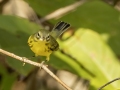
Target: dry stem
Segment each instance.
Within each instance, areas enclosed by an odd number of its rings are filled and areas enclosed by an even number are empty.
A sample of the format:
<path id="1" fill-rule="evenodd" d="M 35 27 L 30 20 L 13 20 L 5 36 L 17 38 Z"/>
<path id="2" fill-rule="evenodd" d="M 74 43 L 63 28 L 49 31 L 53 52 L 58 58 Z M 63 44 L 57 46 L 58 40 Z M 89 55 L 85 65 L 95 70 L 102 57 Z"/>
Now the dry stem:
<path id="1" fill-rule="evenodd" d="M 68 90 L 73 90 L 69 87 L 63 82 L 53 73 L 44 65 L 41 66 L 41 64 L 28 59 L 25 57 L 21 57 L 12 53 L 9 52 L 2 49 L 0 49 L 0 52 L 6 55 L 16 59 L 17 60 L 19 60 L 25 63 L 27 63 L 35 66 L 40 67 L 44 70 L 50 75 L 58 82 L 64 87 Z"/>
<path id="2" fill-rule="evenodd" d="M 79 1 L 78 1 L 72 4 L 65 7 L 60 8 L 51 13 L 40 19 L 40 22 L 45 22 L 43 21 L 49 20 L 54 18 L 58 18 L 76 9 L 81 5 L 87 1 L 85 0 L 81 0 Z"/>

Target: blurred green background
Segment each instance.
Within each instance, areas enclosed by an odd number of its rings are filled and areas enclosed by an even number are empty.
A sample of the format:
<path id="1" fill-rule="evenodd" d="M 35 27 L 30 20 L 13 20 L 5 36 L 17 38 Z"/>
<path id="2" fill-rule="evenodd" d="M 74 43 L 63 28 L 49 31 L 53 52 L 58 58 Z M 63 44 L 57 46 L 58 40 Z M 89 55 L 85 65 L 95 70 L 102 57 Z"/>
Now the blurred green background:
<path id="1" fill-rule="evenodd" d="M 37 31 L 41 28 L 49 28 L 53 27 L 53 25 L 59 21 L 63 21 L 67 22 L 71 24 L 71 28 L 67 31 L 57 40 L 60 45 L 60 50 L 56 51 L 51 55 L 50 60 L 47 64 L 56 70 L 63 70 L 68 71 L 73 74 L 80 78 L 86 79 L 89 83 L 86 89 L 80 89 L 83 90 L 95 90 L 104 84 L 116 78 L 120 77 L 120 22 L 120 18 L 119 7 L 117 7 L 119 0 L 111 0 L 111 2 L 102 0 L 90 0 L 86 1 L 68 0 L 25 0 L 25 2 L 22 0 L 0 0 L 0 9 L 1 13 L 0 18 L 0 48 L 4 49 L 20 56 L 29 58 L 33 56 L 34 54 L 30 49 L 28 45 L 27 46 L 27 41 L 29 36 Z M 0 57 L 0 90 L 14 90 L 13 85 L 18 78 L 18 76 L 27 77 L 35 71 L 35 66 L 29 65 L 22 66 L 22 62 L 18 61 L 14 59 L 1 54 Z M 116 81 L 103 89 L 108 90 L 116 90 L 120 88 L 120 81 Z M 37 88 L 36 90 L 54 90 L 48 88 L 41 89 Z M 31 59 L 37 62 L 38 57 Z M 31 90 L 29 89 L 19 89 L 22 90 Z M 81 90 L 77 89 L 73 88 L 73 90 Z M 61 90 L 57 88 L 56 90 Z M 70 82 L 70 78 L 68 82 Z"/>

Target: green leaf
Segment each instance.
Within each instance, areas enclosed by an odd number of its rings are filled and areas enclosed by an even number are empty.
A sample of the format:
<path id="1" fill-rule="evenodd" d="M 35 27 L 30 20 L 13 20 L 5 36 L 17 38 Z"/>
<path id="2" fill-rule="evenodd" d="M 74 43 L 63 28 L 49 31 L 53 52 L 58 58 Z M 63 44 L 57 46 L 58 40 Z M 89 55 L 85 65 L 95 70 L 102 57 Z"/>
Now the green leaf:
<path id="1" fill-rule="evenodd" d="M 91 79 L 92 77 L 89 73 L 85 71 L 85 68 L 84 70 L 81 64 L 76 62 L 77 61 L 73 61 L 75 60 L 62 53 L 58 51 L 59 52 L 54 52 L 53 56 L 52 54 L 50 60 L 48 63 L 54 67 L 58 69 L 63 69 L 71 72 L 74 73 L 79 76 L 84 76 L 84 78 L 86 78 Z"/>
<path id="2" fill-rule="evenodd" d="M 76 59 L 78 63 L 80 63 L 90 72 L 94 75 L 92 79 L 91 80 L 91 84 L 97 88 L 98 87 L 99 87 L 107 82 L 111 81 L 111 80 L 116 78 L 120 76 L 120 64 L 118 60 L 115 55 L 111 49 L 104 41 L 99 34 L 89 29 L 85 29 L 81 28 L 82 29 L 78 29 L 75 33 L 74 36 L 73 36 L 69 39 L 65 41 L 61 42 L 63 50 L 68 54 Z M 107 87 L 107 90 L 111 90 L 111 88 L 116 89 L 119 87 L 120 83 L 120 81 L 113 83 Z M 84 75 L 83 76 L 84 78 Z"/>
<path id="3" fill-rule="evenodd" d="M 18 75 L 14 74 L 7 74 L 2 77 L 1 90 L 11 90 L 11 88 L 16 79 L 16 76 Z"/>
<path id="4" fill-rule="evenodd" d="M 38 26 L 34 24 L 29 22 L 29 21 L 22 18 L 20 18 L 12 16 L 4 16 L 0 15 L 0 47 L 3 49 L 8 50 L 8 51 L 13 53 L 19 55 L 19 56 L 28 57 L 28 58 L 33 56 L 34 54 L 29 48 L 29 46 L 27 44 L 28 36 L 29 38 L 30 34 L 32 34 L 39 30 L 40 26 L 39 28 Z M 24 75 L 28 74 L 33 68 L 33 67 L 34 66 L 26 64 L 23 68 L 23 61 L 22 63 L 19 61 L 12 58 L 8 58 L 7 61 L 8 65 L 10 66 L 18 72 Z"/>
<path id="5" fill-rule="evenodd" d="M 31 0 L 25 0 L 28 4 L 29 2 L 29 4 L 37 13 L 38 14 L 42 16 L 44 16 L 48 14 L 53 12 L 53 11 L 66 6 L 75 2 L 74 0 L 68 0 L 70 1 L 64 0 L 51 0 L 53 1 L 45 0 L 33 0 L 35 1 Z"/>
<path id="6" fill-rule="evenodd" d="M 1 77 L 1 82 L 0 89 L 3 90 L 11 90 L 12 84 L 13 86 L 14 81 L 16 78 L 16 74 L 11 73 L 11 74 L 7 72 L 6 68 L 2 65 L 0 63 L 0 74 L 2 78 Z"/>
<path id="7" fill-rule="evenodd" d="M 120 45 L 120 40 L 119 42 L 120 34 L 120 15 L 119 11 L 116 10 L 111 6 L 106 3 L 102 2 L 104 1 L 99 0 L 95 0 L 93 1 L 92 1 L 85 3 L 78 8 L 73 12 L 72 12 L 61 18 L 58 20 L 64 20 L 70 23 L 71 23 L 72 27 L 77 28 L 88 28 L 93 30 L 99 33 L 102 37 L 108 44 L 112 49 L 115 53 L 116 54 L 119 56 L 120 54 L 120 50 L 118 49 Z"/>

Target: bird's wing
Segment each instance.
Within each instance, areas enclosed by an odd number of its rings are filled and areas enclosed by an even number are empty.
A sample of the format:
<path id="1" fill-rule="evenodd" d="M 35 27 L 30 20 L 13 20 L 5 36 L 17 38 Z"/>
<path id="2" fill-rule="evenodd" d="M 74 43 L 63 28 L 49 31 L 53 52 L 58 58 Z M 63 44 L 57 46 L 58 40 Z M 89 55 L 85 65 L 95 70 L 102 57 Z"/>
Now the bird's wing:
<path id="1" fill-rule="evenodd" d="M 61 21 L 57 23 L 54 27 L 50 33 L 50 35 L 54 37 L 56 39 L 66 30 L 70 27 L 70 24 L 62 21 Z"/>
<path id="2" fill-rule="evenodd" d="M 50 46 L 50 50 L 53 51 L 57 51 L 59 49 L 59 45 L 57 41 L 55 40 L 56 39 L 51 36 L 50 37 L 50 43 L 49 41 Z"/>

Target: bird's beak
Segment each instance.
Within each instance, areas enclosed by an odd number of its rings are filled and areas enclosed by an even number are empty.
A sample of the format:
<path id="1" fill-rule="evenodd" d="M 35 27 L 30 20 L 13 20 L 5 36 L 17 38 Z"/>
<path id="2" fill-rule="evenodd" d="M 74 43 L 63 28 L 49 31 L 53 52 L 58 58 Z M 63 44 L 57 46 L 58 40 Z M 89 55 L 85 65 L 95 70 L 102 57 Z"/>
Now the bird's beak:
<path id="1" fill-rule="evenodd" d="M 45 39 L 45 37 L 40 38 L 41 41 L 44 41 Z"/>

